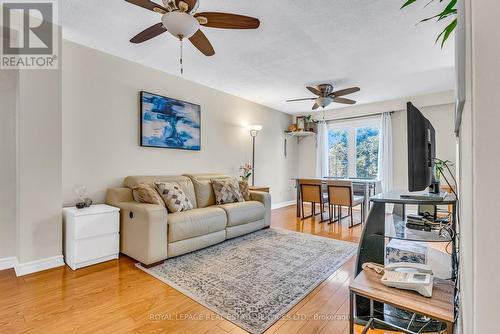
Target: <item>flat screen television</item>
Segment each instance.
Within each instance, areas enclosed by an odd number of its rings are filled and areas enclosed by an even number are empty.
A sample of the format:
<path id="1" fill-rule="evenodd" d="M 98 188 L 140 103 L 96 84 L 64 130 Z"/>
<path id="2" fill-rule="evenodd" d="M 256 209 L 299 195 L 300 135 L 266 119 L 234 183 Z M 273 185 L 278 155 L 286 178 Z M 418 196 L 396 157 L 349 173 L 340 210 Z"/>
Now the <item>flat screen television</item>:
<path id="1" fill-rule="evenodd" d="M 408 148 L 408 190 L 411 192 L 418 191 L 422 191 L 431 186 L 433 182 L 433 176 L 435 153 L 435 131 L 429 120 L 425 118 L 423 114 L 409 101 L 407 104 L 407 126 Z"/>

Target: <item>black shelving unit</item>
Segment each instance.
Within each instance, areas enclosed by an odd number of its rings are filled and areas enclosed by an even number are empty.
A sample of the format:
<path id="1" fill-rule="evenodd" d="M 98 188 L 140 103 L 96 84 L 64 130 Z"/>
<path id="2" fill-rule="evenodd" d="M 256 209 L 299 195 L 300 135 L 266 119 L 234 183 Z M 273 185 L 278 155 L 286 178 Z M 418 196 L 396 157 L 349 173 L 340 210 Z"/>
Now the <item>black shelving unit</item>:
<path id="1" fill-rule="evenodd" d="M 408 193 L 396 192 L 389 192 L 376 195 L 370 198 L 372 206 L 364 226 L 358 250 L 356 269 L 356 276 L 362 271 L 362 267 L 365 262 L 384 264 L 385 258 L 385 246 L 387 240 L 396 239 L 412 241 L 429 242 L 451 243 L 451 281 L 456 282 L 457 265 L 456 224 L 457 202 L 454 196 L 448 195 L 443 201 L 406 198 L 400 196 Z M 451 221 L 448 225 L 451 229 L 433 230 L 429 232 L 406 228 L 406 211 L 408 205 L 433 205 L 437 207 L 444 206 L 451 206 Z M 429 321 L 423 317 L 414 318 L 411 313 L 391 307 L 377 302 L 375 308 L 376 315 L 383 320 L 403 328 L 410 326 L 412 330 L 418 331 L 418 326 Z M 362 297 L 358 297 L 354 300 L 356 313 L 355 323 L 365 325 L 370 316 L 370 304 L 368 300 Z M 427 324 L 423 332 L 439 331 L 442 325 L 437 320 L 435 324 Z M 394 205 L 393 214 L 387 214 L 385 207 L 389 204 Z M 413 326 L 409 323 L 413 318 Z"/>

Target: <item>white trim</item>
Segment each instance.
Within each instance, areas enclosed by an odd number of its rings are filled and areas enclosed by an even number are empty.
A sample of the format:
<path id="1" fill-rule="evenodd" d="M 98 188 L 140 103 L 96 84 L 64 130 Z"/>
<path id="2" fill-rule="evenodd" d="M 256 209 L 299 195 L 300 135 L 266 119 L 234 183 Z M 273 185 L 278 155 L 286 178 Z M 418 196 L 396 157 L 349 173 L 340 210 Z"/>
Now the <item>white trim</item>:
<path id="1" fill-rule="evenodd" d="M 291 206 L 296 204 L 296 201 L 294 200 L 291 201 L 278 203 L 276 203 L 271 205 L 271 209 L 273 210 L 285 207 Z"/>
<path id="2" fill-rule="evenodd" d="M 17 257 L 13 256 L 14 257 L 10 257 L 0 258 L 0 270 L 4 270 L 13 268 L 18 264 Z"/>
<path id="3" fill-rule="evenodd" d="M 53 268 L 57 267 L 64 266 L 64 262 L 63 255 L 59 255 L 57 256 L 51 257 L 37 260 L 18 264 L 14 267 L 17 277 Z"/>

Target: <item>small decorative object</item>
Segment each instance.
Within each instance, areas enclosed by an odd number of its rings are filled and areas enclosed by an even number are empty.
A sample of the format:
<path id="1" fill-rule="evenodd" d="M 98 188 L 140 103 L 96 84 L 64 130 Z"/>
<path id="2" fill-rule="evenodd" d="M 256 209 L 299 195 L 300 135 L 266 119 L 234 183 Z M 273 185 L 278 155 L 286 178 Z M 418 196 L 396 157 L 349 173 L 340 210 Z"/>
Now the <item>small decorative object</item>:
<path id="1" fill-rule="evenodd" d="M 200 133 L 201 123 L 201 109 L 199 105 L 145 92 L 141 92 L 141 135 L 140 142 L 141 146 L 146 147 L 169 148 L 200 151 L 201 147 L 201 137 Z"/>
<path id="2" fill-rule="evenodd" d="M 252 165 L 248 163 L 243 164 L 245 165 L 240 166 L 241 175 L 240 176 L 241 180 L 244 181 L 248 182 L 249 179 L 252 174 Z"/>
<path id="3" fill-rule="evenodd" d="M 304 116 L 301 116 L 297 117 L 297 129 L 298 131 L 302 131 L 305 130 L 305 118 Z"/>
<path id="4" fill-rule="evenodd" d="M 297 131 L 297 125 L 295 124 L 291 124 L 290 126 L 289 124 L 287 131 L 289 132 L 293 132 Z"/>
<path id="5" fill-rule="evenodd" d="M 78 196 L 79 197 L 77 202 L 75 205 L 78 209 L 82 209 L 91 206 L 93 202 L 90 198 L 87 198 L 85 197 L 87 190 L 86 186 L 85 186 L 81 185 L 83 186 L 78 186 L 75 190 L 75 191 Z"/>

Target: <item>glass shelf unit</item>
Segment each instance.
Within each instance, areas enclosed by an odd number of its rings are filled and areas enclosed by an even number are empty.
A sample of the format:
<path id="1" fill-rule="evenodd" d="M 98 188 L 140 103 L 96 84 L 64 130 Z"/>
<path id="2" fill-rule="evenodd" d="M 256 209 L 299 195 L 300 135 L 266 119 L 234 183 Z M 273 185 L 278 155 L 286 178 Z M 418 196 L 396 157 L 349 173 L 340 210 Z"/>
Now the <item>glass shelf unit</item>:
<path id="1" fill-rule="evenodd" d="M 406 219 L 396 214 L 387 215 L 385 221 L 385 232 L 384 236 L 390 238 L 414 241 L 431 242 L 448 242 L 452 241 L 452 236 L 447 230 L 443 229 L 440 230 L 434 229 L 430 231 L 424 231 L 412 229 L 406 227 Z"/>

